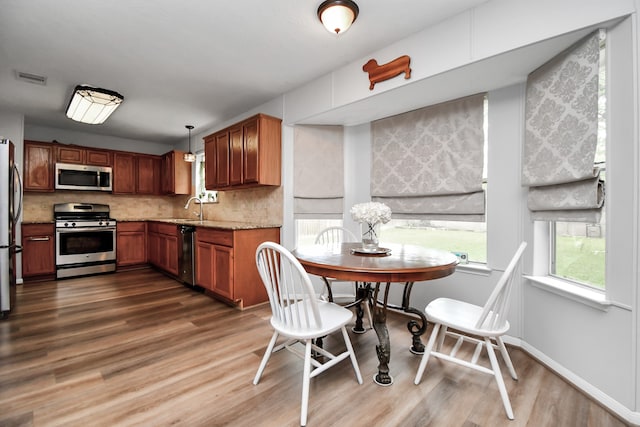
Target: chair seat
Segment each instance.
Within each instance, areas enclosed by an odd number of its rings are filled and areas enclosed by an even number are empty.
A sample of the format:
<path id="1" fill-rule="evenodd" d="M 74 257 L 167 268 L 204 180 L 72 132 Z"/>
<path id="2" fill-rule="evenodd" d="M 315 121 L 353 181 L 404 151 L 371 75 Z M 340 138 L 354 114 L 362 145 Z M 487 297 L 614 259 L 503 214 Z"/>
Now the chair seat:
<path id="1" fill-rule="evenodd" d="M 289 325 L 283 325 L 274 317 L 271 318 L 271 326 L 280 334 L 290 338 L 302 340 L 329 334 L 340 329 L 344 325 L 348 323 L 352 320 L 354 315 L 352 311 L 339 305 L 330 303 L 326 301 L 318 300 L 317 304 L 321 320 L 321 327 L 315 328 L 294 329 Z M 298 302 L 291 305 L 292 311 L 295 312 L 297 306 L 301 304 L 308 304 L 308 302 Z"/>
<path id="2" fill-rule="evenodd" d="M 425 311 L 428 320 L 435 323 L 440 323 L 447 326 L 467 333 L 484 337 L 492 337 L 502 335 L 508 331 L 510 326 L 508 320 L 502 328 L 490 330 L 490 329 L 477 328 L 476 324 L 482 313 L 483 307 L 472 304 L 462 301 L 446 298 L 437 298 L 427 305 Z"/>

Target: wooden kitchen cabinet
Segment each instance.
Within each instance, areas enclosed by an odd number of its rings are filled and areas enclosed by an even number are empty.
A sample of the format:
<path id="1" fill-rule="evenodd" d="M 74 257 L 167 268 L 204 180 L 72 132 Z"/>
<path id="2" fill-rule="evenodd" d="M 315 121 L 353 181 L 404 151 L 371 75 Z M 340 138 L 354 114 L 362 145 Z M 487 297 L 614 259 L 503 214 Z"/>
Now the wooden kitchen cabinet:
<path id="1" fill-rule="evenodd" d="M 230 187 L 230 162 L 231 158 L 230 149 L 230 134 L 227 130 L 209 136 L 205 138 L 204 148 L 205 154 L 205 189 Z M 208 165 L 214 165 L 211 167 Z"/>
<path id="2" fill-rule="evenodd" d="M 54 192 L 54 146 L 53 144 L 24 140 L 24 178 L 23 187 L 25 191 Z"/>
<path id="3" fill-rule="evenodd" d="M 89 165 L 100 166 L 113 166 L 113 153 L 107 150 L 97 149 L 86 149 L 85 160 L 85 164 Z"/>
<path id="4" fill-rule="evenodd" d="M 112 192 L 115 194 L 135 194 L 136 185 L 135 162 L 135 154 L 116 152 L 114 157 Z"/>
<path id="5" fill-rule="evenodd" d="M 229 301 L 234 301 L 233 276 L 233 232 L 203 228 L 196 229 L 196 283 Z"/>
<path id="6" fill-rule="evenodd" d="M 238 125 L 229 129 L 228 135 L 229 141 L 229 153 L 227 154 L 229 158 L 228 162 L 229 168 L 227 172 L 229 176 L 227 182 L 232 186 L 242 185 L 244 182 L 244 175 L 243 158 L 244 152 L 243 141 L 243 125 Z"/>
<path id="7" fill-rule="evenodd" d="M 147 249 L 146 226 L 146 222 L 142 221 L 136 221 L 132 222 L 118 222 L 116 234 L 116 264 L 118 269 L 123 269 L 141 266 L 147 263 Z"/>
<path id="8" fill-rule="evenodd" d="M 178 266 L 178 233 L 176 224 L 168 224 L 156 222 L 149 222 L 147 225 L 147 235 L 148 259 L 149 263 L 162 270 L 177 277 L 179 273 Z"/>
<path id="9" fill-rule="evenodd" d="M 86 149 L 75 146 L 71 146 L 57 145 L 56 148 L 56 163 L 66 163 L 85 164 Z"/>
<path id="10" fill-rule="evenodd" d="M 262 114 L 258 114 L 241 122 L 210 135 L 204 138 L 205 152 L 205 185 L 208 190 L 219 190 L 266 185 L 281 186 L 281 119 Z"/>
<path id="11" fill-rule="evenodd" d="M 67 145 L 58 145 L 55 147 L 56 153 L 56 163 L 69 163 L 98 166 L 112 166 L 112 153 L 107 150 L 87 148 L 79 146 Z"/>
<path id="12" fill-rule="evenodd" d="M 136 154 L 125 152 L 117 152 L 114 156 L 113 179 L 113 194 L 160 194 L 160 184 L 161 180 L 160 173 L 162 158 L 159 156 L 140 154 Z"/>
<path id="13" fill-rule="evenodd" d="M 192 170 L 191 169 L 192 163 L 183 161 L 184 151 L 174 150 L 163 155 L 162 190 L 163 194 L 178 195 L 191 195 Z"/>
<path id="14" fill-rule="evenodd" d="M 146 155 L 136 155 L 136 165 L 135 169 L 136 177 L 136 194 L 160 194 L 160 185 L 161 179 L 160 174 L 162 158 L 158 156 Z"/>
<path id="15" fill-rule="evenodd" d="M 55 253 L 54 224 L 22 224 L 22 275 L 25 280 L 34 279 L 47 280 L 55 277 Z"/>
<path id="16" fill-rule="evenodd" d="M 203 227 L 196 227 L 196 284 L 206 289 L 207 293 L 229 304 L 242 308 L 251 306 L 268 301 L 268 297 L 264 286 L 259 276 L 255 262 L 255 252 L 260 243 L 267 241 L 279 242 L 280 231 L 277 227 L 269 228 L 234 230 L 226 230 Z"/>

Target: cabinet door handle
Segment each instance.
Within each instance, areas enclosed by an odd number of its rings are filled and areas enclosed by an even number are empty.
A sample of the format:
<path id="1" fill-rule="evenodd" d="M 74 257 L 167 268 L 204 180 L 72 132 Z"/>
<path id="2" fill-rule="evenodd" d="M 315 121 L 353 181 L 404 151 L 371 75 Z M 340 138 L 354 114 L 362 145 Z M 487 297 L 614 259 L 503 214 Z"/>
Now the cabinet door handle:
<path id="1" fill-rule="evenodd" d="M 26 240 L 33 241 L 48 241 L 50 240 L 50 236 L 45 236 L 43 237 L 30 237 Z"/>

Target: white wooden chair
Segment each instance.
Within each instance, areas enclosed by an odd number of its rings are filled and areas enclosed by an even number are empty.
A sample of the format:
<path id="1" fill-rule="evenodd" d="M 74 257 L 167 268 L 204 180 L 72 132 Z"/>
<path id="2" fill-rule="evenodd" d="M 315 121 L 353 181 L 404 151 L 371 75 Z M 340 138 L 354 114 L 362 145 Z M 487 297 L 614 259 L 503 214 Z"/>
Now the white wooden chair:
<path id="1" fill-rule="evenodd" d="M 334 302 L 348 308 L 356 306 L 360 311 L 363 303 L 369 322 L 370 329 L 374 327 L 370 308 L 367 299 L 362 299 L 358 292 L 359 282 L 353 282 L 353 292 L 334 292 L 334 284 L 339 283 L 349 283 L 346 281 L 327 277 L 323 277 L 326 287 L 327 294 L 322 296 L 332 302 Z M 330 247 L 339 247 L 342 242 L 357 242 L 358 239 L 354 233 L 344 227 L 332 226 L 321 230 L 316 237 L 315 244 Z M 363 333 L 367 330 L 359 330 L 352 327 L 352 331 L 356 333 Z M 359 316 L 362 316 L 362 312 L 360 312 Z"/>
<path id="2" fill-rule="evenodd" d="M 417 386 L 420 382 L 430 356 L 432 356 L 483 372 L 494 375 L 508 419 L 514 419 L 514 415 L 496 356 L 494 348 L 499 349 L 513 379 L 517 381 L 517 375 L 503 341 L 501 337 L 508 331 L 510 326 L 507 317 L 514 271 L 527 245 L 526 241 L 522 242 L 483 307 L 460 301 L 447 298 L 438 298 L 428 304 L 425 310 L 427 319 L 434 324 L 433 329 L 423 355 L 414 382 Z M 457 353 L 464 341 L 477 345 L 470 361 L 458 358 Z M 449 354 L 440 353 L 445 336 L 456 338 L 456 342 Z M 491 369 L 477 363 L 483 347 L 486 348 L 490 363 Z M 449 331 L 449 327 L 455 331 Z"/>
<path id="3" fill-rule="evenodd" d="M 274 331 L 254 379 L 253 384 L 258 383 L 272 353 L 286 349 L 304 359 L 301 413 L 301 425 L 306 426 L 307 418 L 310 379 L 318 375 L 346 358 L 350 358 L 358 383 L 362 385 L 362 378 L 352 345 L 345 327 L 353 319 L 353 312 L 336 304 L 318 299 L 308 275 L 300 263 L 287 249 L 273 242 L 263 242 L 256 250 L 256 263 L 261 278 L 267 290 L 272 312 L 270 323 Z M 339 330 L 342 334 L 346 348 L 341 354 L 334 354 L 314 344 L 313 340 L 330 334 Z M 276 341 L 281 334 L 288 340 L 276 347 Z M 312 349 L 314 354 L 325 357 L 323 362 L 312 357 Z M 302 343 L 305 348 L 299 348 Z"/>

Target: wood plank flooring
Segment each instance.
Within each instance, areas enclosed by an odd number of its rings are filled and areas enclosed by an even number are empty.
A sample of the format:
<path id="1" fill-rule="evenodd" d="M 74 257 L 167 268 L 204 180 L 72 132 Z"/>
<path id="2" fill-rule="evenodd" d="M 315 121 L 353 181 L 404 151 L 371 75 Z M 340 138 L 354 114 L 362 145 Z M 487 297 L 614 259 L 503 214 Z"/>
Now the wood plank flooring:
<path id="1" fill-rule="evenodd" d="M 128 272 L 23 285 L 19 287 L 17 307 L 8 320 L 0 321 L 0 426 L 299 426 L 302 361 L 287 351 L 273 355 L 258 386 L 251 383 L 271 334 L 268 305 L 239 312 L 149 269 Z M 391 387 L 379 387 L 371 381 L 377 369 L 375 346 L 377 339 L 373 330 L 361 335 L 350 334 L 365 382 L 358 386 L 348 360 L 311 380 L 308 426 L 510 426 L 581 426 L 616 427 L 626 425 L 517 348 L 509 350 L 520 379 L 516 383 L 506 373 L 505 378 L 516 420 L 507 420 L 493 377 L 434 359 L 430 361 L 420 386 L 412 384 L 420 359 L 408 351 L 410 340 L 404 315 L 390 314 L 388 319 L 392 348 L 390 369 L 395 381 Z M 326 338 L 325 347 L 341 346 L 340 339 Z"/>

